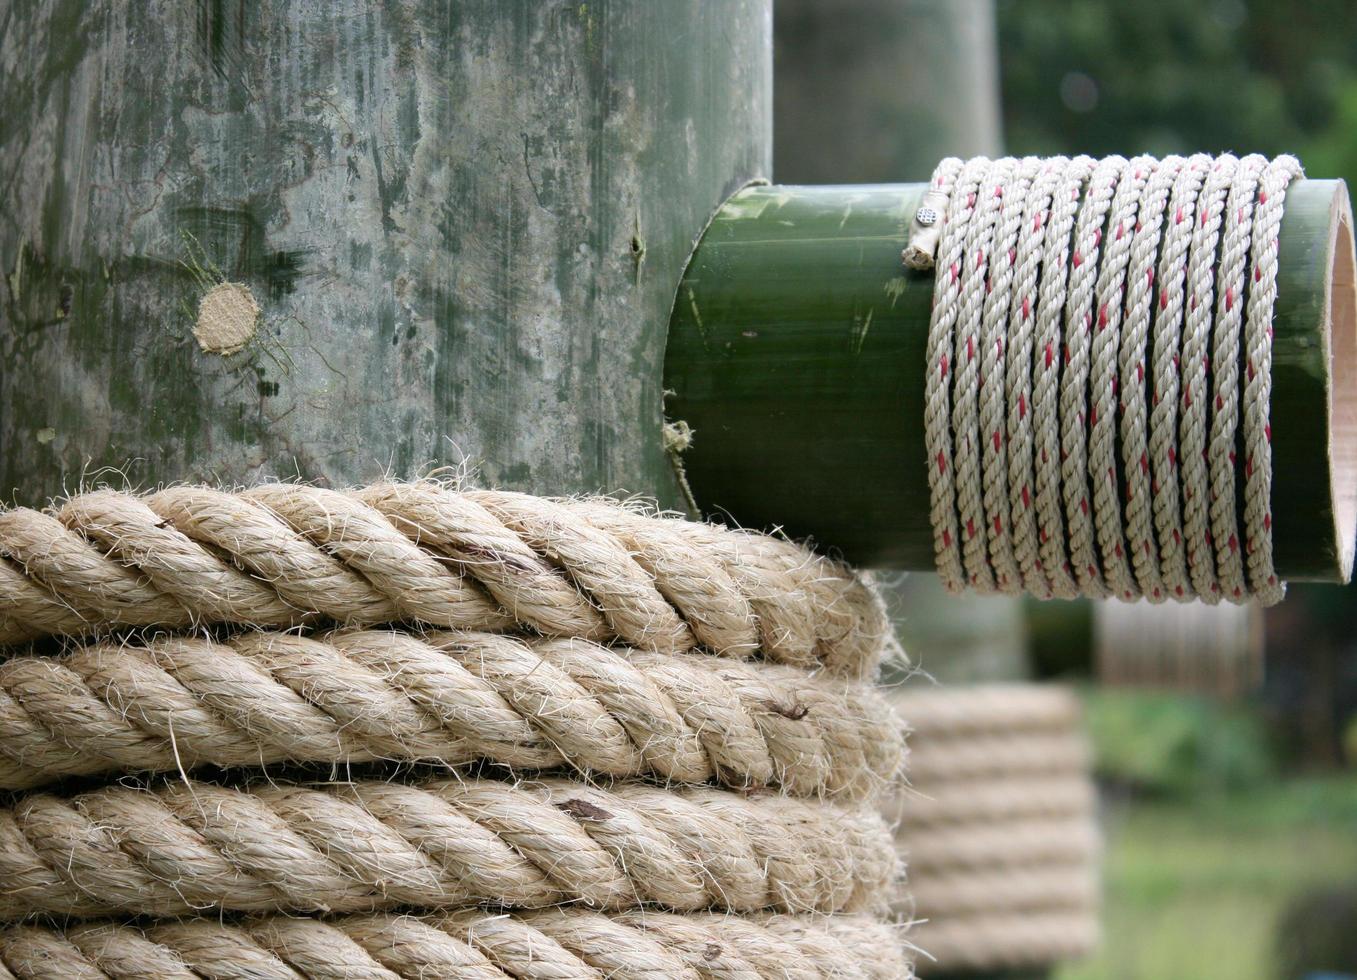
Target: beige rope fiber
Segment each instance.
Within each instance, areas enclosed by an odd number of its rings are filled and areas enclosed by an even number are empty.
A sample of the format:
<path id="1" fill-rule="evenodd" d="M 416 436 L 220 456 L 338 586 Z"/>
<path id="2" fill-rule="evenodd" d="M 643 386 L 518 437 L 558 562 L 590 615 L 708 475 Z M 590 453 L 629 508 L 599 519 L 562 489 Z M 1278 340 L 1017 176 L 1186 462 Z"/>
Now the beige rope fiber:
<path id="1" fill-rule="evenodd" d="M 885 804 L 887 817 L 897 822 L 896 844 L 909 868 L 909 895 L 896 894 L 895 909 L 919 923 L 910 938 L 924 952 L 916 966 L 922 974 L 969 969 L 991 970 L 1052 964 L 1090 951 L 1097 938 L 1099 832 L 1095 820 L 1097 802 L 1078 702 L 1070 691 L 1057 687 L 1015 684 L 944 689 L 908 687 L 893 694 L 892 701 L 911 726 L 910 785 Z"/>
<path id="2" fill-rule="evenodd" d="M 600 646 L 586 640 L 528 640 L 486 633 L 353 631 L 312 639 L 288 633 L 242 633 L 225 642 L 189 637 L 160 637 L 141 645 L 98 644 L 57 657 L 21 656 L 0 663 L 0 789 L 28 788 L 71 775 L 215 765 L 248 766 L 290 761 L 343 763 L 378 759 L 431 760 L 452 766 L 484 758 L 528 771 L 565 766 L 613 776 L 649 776 L 680 783 L 722 782 L 734 787 L 778 786 L 793 794 L 867 798 L 897 775 L 903 756 L 903 731 L 888 705 L 867 687 L 795 668 L 692 654 L 676 656 Z"/>
<path id="3" fill-rule="evenodd" d="M 137 927 L 103 922 L 64 928 L 14 927 L 0 931 L 0 967 L 19 980 L 270 980 L 354 980 L 429 980 L 436 977 L 463 980 L 754 980 L 900 980 L 910 975 L 893 927 L 857 916 L 808 917 L 796 916 L 738 917 L 637 912 L 608 915 L 577 910 L 554 909 L 508 915 L 472 910 L 436 916 L 368 915 L 319 920 L 273 916 L 231 924 L 201 920 Z"/>
<path id="4" fill-rule="evenodd" d="M 659 652 L 682 652 L 698 647 L 737 658 L 761 651 L 766 659 L 857 677 L 871 676 L 888 634 L 884 613 L 870 589 L 841 566 L 777 538 L 662 516 L 598 500 L 555 500 L 499 491 L 457 490 L 435 482 L 388 483 L 344 492 L 308 486 L 269 483 L 236 493 L 180 485 L 142 496 L 104 490 L 78 495 L 44 512 L 23 508 L 0 512 L 0 644 L 47 635 L 83 636 L 119 627 L 183 627 L 217 622 L 284 628 L 320 618 L 359 626 L 402 620 L 460 629 L 499 631 L 524 628 L 542 635 L 612 641 Z"/>
<path id="5" fill-rule="evenodd" d="M 889 833 L 877 813 L 776 796 L 746 796 L 710 789 L 671 790 L 630 783 L 603 790 L 563 779 L 512 784 L 489 780 L 439 780 L 413 785 L 364 780 L 317 786 L 268 783 L 242 791 L 185 778 L 150 791 L 117 785 L 68 798 L 30 794 L 0 817 L 0 920 L 17 920 L 35 913 L 84 917 L 116 914 L 170 916 L 210 910 L 343 912 L 490 904 L 523 909 L 575 902 L 605 911 L 650 904 L 674 910 L 866 912 L 878 910 L 896 873 Z"/>
<path id="6" fill-rule="evenodd" d="M 1288 184 L 1303 175 L 1293 157 L 1208 157 L 943 160 L 928 189 L 929 207 L 942 217 L 941 225 L 915 226 L 905 260 L 916 269 L 938 263 L 928 341 L 925 425 L 937 569 L 949 589 L 1074 596 L 1277 603 L 1284 593 L 1272 563 L 1270 423 L 1272 319 L 1276 301 L 1277 241 Z"/>

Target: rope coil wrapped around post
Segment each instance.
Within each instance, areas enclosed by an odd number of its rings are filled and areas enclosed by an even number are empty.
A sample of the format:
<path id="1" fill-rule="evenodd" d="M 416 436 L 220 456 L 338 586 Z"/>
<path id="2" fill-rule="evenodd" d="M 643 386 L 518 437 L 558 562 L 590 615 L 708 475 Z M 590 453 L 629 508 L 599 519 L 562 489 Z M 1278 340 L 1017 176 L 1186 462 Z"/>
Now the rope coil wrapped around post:
<path id="1" fill-rule="evenodd" d="M 1285 592 L 1273 564 L 1271 427 L 1272 321 L 1277 295 L 1279 236 L 1287 187 L 1302 174 L 1295 158 L 1210 156 L 942 161 L 929 192 L 944 208 L 940 231 L 906 249 L 905 260 L 918 269 L 938 263 L 929 333 L 925 426 L 937 568 L 948 588 L 1074 596 L 1276 603 Z"/>
<path id="2" fill-rule="evenodd" d="M 1049 966 L 1088 953 L 1097 942 L 1099 893 L 1097 866 L 1101 843 L 1095 818 L 1097 802 L 1078 702 L 1067 690 L 1033 685 L 995 685 L 940 690 L 907 688 L 892 695 L 892 701 L 911 724 L 910 788 L 886 803 L 886 815 L 897 823 L 896 844 L 910 869 L 910 896 L 896 906 L 919 922 L 912 938 L 929 956 L 920 962 L 920 971 L 1001 970 Z"/>
<path id="3" fill-rule="evenodd" d="M 601 500 L 551 500 L 418 482 L 342 491 L 274 484 L 234 493 L 180 486 L 141 496 L 99 489 L 42 510 L 0 512 L 0 640 L 15 645 L 0 662 L 0 789 L 13 793 L 0 827 L 0 977 L 425 977 L 845 977 L 902 980 L 912 975 L 901 928 L 884 920 L 901 869 L 875 800 L 901 773 L 905 727 L 867 682 L 895 647 L 878 596 L 846 568 L 784 540 L 684 521 Z M 90 789 L 61 780 L 113 776 L 121 782 Z M 329 765 L 329 780 L 308 781 L 315 767 Z"/>

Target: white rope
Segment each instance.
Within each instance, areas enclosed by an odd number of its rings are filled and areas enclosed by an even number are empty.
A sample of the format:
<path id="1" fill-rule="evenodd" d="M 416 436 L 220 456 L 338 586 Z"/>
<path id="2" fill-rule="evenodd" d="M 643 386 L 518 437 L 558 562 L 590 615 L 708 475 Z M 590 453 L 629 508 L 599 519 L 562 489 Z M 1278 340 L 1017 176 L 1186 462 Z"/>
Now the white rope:
<path id="1" fill-rule="evenodd" d="M 1249 578 L 1254 590 L 1266 604 L 1279 602 L 1284 593 L 1273 565 L 1271 526 L 1270 489 L 1272 481 L 1271 430 L 1267 410 L 1271 396 L 1272 320 L 1276 297 L 1278 239 L 1286 190 L 1290 180 L 1303 176 L 1301 166 L 1293 156 L 1281 156 L 1272 162 L 1263 177 L 1255 213 L 1251 264 L 1254 271 L 1247 304 L 1245 335 L 1247 378 L 1244 397 L 1245 499 L 1245 533 Z"/>
<path id="2" fill-rule="evenodd" d="M 1160 569 L 1168 595 L 1180 601 L 1193 594 L 1186 563 L 1179 486 L 1178 408 L 1180 393 L 1179 362 L 1184 311 L 1184 284 L 1188 266 L 1188 255 L 1196 223 L 1198 196 L 1213 161 L 1203 153 L 1191 157 L 1176 183 L 1170 201 L 1158 276 L 1158 302 L 1154 317 L 1152 381 L 1153 405 L 1150 415 L 1149 450 L 1152 462 L 1155 529 L 1160 551 Z"/>
<path id="3" fill-rule="evenodd" d="M 1036 490 L 1036 432 L 1033 422 L 1033 401 L 1034 345 L 1037 335 L 1039 269 L 1043 260 L 1046 230 L 1052 219 L 1053 200 L 1061 174 L 1070 164 L 1063 156 L 1043 162 L 1027 194 L 1015 254 L 1015 270 L 1009 314 L 1010 336 L 1006 372 L 1009 504 L 1012 524 L 1013 554 L 1020 571 L 1023 589 L 1040 598 L 1051 598 L 1056 589 L 1042 564 Z"/>
<path id="4" fill-rule="evenodd" d="M 943 221 L 906 249 L 917 269 L 938 258 L 929 338 L 925 423 L 937 563 L 946 587 L 1070 598 L 1074 595 L 1276 602 L 1283 593 L 1272 560 L 1270 493 L 1271 320 L 1276 300 L 1277 242 L 1287 184 L 1302 175 L 1294 158 L 1195 157 L 947 160 L 938 165 L 927 199 Z"/>
<path id="5" fill-rule="evenodd" d="M 1095 161 L 1083 155 L 1068 162 L 1054 195 L 1042 263 L 1042 275 L 1037 294 L 1037 339 L 1034 349 L 1033 427 L 1036 431 L 1035 468 L 1041 566 L 1050 579 L 1053 596 L 1070 600 L 1080 594 L 1066 540 L 1061 479 L 1062 463 L 1059 420 L 1060 383 L 1064 349 L 1063 326 L 1071 248 L 1070 239 L 1085 186 L 1092 173 Z"/>
<path id="6" fill-rule="evenodd" d="M 980 425 L 983 466 L 983 502 L 986 534 L 998 591 L 1017 595 L 1023 586 L 1013 548 L 1006 444 L 1007 406 L 1011 399 L 1006 368 L 1010 301 L 1017 259 L 1017 248 L 1027 195 L 1041 161 L 1031 157 L 1021 160 L 1012 182 L 1002 188 L 1000 220 L 997 228 L 982 321 L 980 385 Z"/>
<path id="7" fill-rule="evenodd" d="M 1182 157 L 1169 156 L 1156 169 L 1142 197 L 1128 273 L 1126 308 L 1119 361 L 1120 427 L 1123 478 L 1126 489 L 1126 532 L 1133 569 L 1141 593 L 1156 603 L 1166 598 L 1153 532 L 1152 485 L 1146 424 L 1148 413 L 1146 358 L 1152 315 L 1155 268 L 1165 210 L 1169 196 L 1186 161 Z"/>
<path id="8" fill-rule="evenodd" d="M 955 368 L 955 348 L 953 333 L 959 293 L 960 266 L 964 252 L 964 235 L 950 236 L 945 248 L 940 248 L 928 338 L 925 398 L 925 427 L 930 437 L 928 441 L 931 500 L 930 518 L 934 534 L 937 568 L 944 585 L 953 592 L 963 588 L 964 576 L 960 560 L 955 495 L 954 463 L 951 436 L 951 376 Z M 980 157 L 963 164 L 952 157 L 938 165 L 929 192 L 950 194 L 943 227 L 965 229 L 975 201 L 975 189 L 979 175 L 985 171 L 988 161 Z"/>

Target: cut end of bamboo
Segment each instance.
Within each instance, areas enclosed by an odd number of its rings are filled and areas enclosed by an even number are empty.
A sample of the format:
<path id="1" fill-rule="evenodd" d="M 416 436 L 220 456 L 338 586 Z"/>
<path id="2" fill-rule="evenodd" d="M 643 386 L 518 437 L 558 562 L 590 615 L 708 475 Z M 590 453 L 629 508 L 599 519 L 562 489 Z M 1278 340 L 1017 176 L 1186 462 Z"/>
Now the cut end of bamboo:
<path id="1" fill-rule="evenodd" d="M 1357 536 L 1357 251 L 1354 247 L 1353 218 L 1349 196 L 1345 184 L 1336 196 L 1331 225 L 1330 263 L 1325 314 L 1325 337 L 1328 342 L 1327 355 L 1331 382 L 1328 403 L 1330 442 L 1330 476 L 1339 570 L 1344 584 L 1351 580 Z"/>

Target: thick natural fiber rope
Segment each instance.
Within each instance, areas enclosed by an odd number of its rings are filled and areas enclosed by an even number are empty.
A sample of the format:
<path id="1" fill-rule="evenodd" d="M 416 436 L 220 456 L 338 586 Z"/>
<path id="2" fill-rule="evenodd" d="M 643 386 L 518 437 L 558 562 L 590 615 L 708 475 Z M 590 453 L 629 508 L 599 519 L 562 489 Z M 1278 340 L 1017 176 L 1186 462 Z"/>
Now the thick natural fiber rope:
<path id="1" fill-rule="evenodd" d="M 21 508 L 0 513 L 0 643 L 13 643 L 47 634 L 85 635 L 118 626 L 183 626 L 220 622 L 285 627 L 318 617 L 356 625 L 411 620 L 452 628 L 498 631 L 522 627 L 545 635 L 621 641 L 642 649 L 676 653 L 699 647 L 738 658 L 760 650 L 769 659 L 857 677 L 872 674 L 888 633 L 885 615 L 868 587 L 839 565 L 776 538 L 665 517 L 601 501 L 562 501 L 498 491 L 460 491 L 431 481 L 385 484 L 344 492 L 299 485 L 268 484 L 233 494 L 187 485 L 140 496 L 104 490 L 80 495 L 44 512 Z"/>
<path id="2" fill-rule="evenodd" d="M 0 932 L 0 967 L 19 980 L 300 980 L 429 980 L 436 977 L 463 980 L 720 980 L 907 980 L 911 973 L 894 926 L 855 916 L 810 917 L 792 916 L 736 917 L 701 914 L 682 916 L 653 912 L 610 914 L 554 909 L 509 915 L 471 910 L 436 916 L 368 915 L 322 920 L 273 916 L 231 924 L 202 920 L 139 927 L 108 923 L 53 928 L 16 926 Z"/>
<path id="3" fill-rule="evenodd" d="M 892 701 L 911 727 L 910 785 L 886 804 L 886 815 L 897 824 L 896 845 L 910 869 L 908 893 L 896 893 L 896 912 L 919 921 L 920 970 L 995 969 L 1014 964 L 1047 964 L 1086 950 L 1097 930 L 1099 833 L 1096 821 L 1096 796 L 1078 700 L 1065 688 L 1033 685 L 994 685 L 963 688 L 908 687 L 893 694 Z M 1075 939 L 1069 948 L 1044 936 L 1054 915 L 1069 923 Z M 1033 935 L 1023 953 L 1015 955 L 1012 937 L 1031 916 Z"/>
<path id="4" fill-rule="evenodd" d="M 936 172 L 928 197 L 944 217 L 941 229 L 916 227 L 906 255 L 911 267 L 927 267 L 936 248 L 938 263 L 928 344 L 925 425 L 937 567 L 947 587 L 1068 597 L 1078 591 L 1094 597 L 1278 601 L 1283 593 L 1271 560 L 1270 337 L 1276 290 L 1277 237 L 1286 185 L 1302 173 L 1293 158 L 1155 158 L 945 160 Z"/>
<path id="5" fill-rule="evenodd" d="M 921 974 L 930 975 L 941 971 L 978 970 L 1043 966 L 1087 955 L 1097 944 L 1100 934 L 1097 918 L 1083 910 L 1061 911 L 986 914 L 948 917 L 919 923 L 910 937 L 929 956 L 920 956 L 917 967 Z"/>
<path id="6" fill-rule="evenodd" d="M 160 637 L 141 645 L 103 644 L 80 648 L 59 658 L 31 656 L 0 662 L 0 789 L 28 788 L 71 775 L 212 765 L 247 766 L 289 761 L 342 763 L 377 759 L 432 760 L 451 766 L 484 758 L 523 769 L 571 768 L 616 776 L 648 776 L 681 783 L 721 782 L 734 787 L 778 786 L 793 794 L 865 798 L 894 778 L 903 757 L 903 729 L 881 697 L 859 684 L 776 664 L 750 663 L 694 654 L 674 656 L 597 645 L 587 640 L 529 640 L 486 633 L 351 631 L 311 640 L 291 633 L 243 633 L 223 643 L 194 637 Z"/>
<path id="7" fill-rule="evenodd" d="M 606 790 L 564 780 L 511 784 L 488 780 L 438 780 L 412 786 L 369 780 L 319 786 L 266 784 L 244 791 L 184 778 L 151 791 L 115 786 L 64 799 L 39 792 L 0 814 L 0 920 L 17 920 L 38 913 L 82 917 L 119 914 L 169 916 L 206 911 L 368 911 L 402 907 L 443 908 L 482 903 L 529 909 L 574 902 L 609 911 L 650 904 L 676 910 L 866 912 L 881 908 L 896 871 L 889 833 L 878 814 L 778 796 L 749 796 L 709 789 L 677 791 L 630 783 Z"/>

